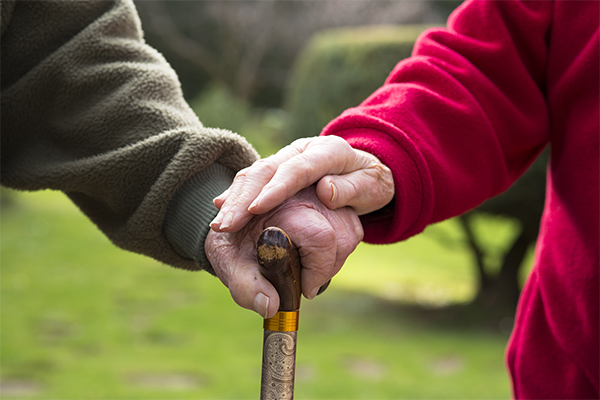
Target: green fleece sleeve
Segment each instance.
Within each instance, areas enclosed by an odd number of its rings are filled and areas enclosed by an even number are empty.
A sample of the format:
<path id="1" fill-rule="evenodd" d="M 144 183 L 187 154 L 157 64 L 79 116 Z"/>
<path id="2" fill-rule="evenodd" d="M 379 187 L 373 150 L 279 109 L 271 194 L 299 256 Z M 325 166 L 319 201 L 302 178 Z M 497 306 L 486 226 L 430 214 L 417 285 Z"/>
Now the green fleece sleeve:
<path id="1" fill-rule="evenodd" d="M 192 259 L 206 270 L 213 274 L 215 274 L 204 252 L 204 241 L 210 228 L 209 224 L 216 215 L 218 211 L 212 200 L 227 189 L 233 180 L 234 172 L 218 163 L 214 163 L 207 168 L 185 182 L 173 198 L 168 207 L 164 228 L 166 234 L 176 251 L 184 257 Z"/>
<path id="2" fill-rule="evenodd" d="M 204 127 L 184 100 L 177 76 L 162 56 L 144 42 L 140 22 L 131 0 L 97 1 L 3 1 L 0 10 L 2 14 L 1 115 L 1 179 L 3 185 L 20 190 L 53 189 L 63 191 L 118 247 L 148 256 L 178 268 L 211 270 L 201 245 L 208 230 L 208 224 L 217 212 L 211 200 L 229 184 L 235 172 L 249 165 L 259 157 L 256 152 L 241 136 L 225 130 Z"/>

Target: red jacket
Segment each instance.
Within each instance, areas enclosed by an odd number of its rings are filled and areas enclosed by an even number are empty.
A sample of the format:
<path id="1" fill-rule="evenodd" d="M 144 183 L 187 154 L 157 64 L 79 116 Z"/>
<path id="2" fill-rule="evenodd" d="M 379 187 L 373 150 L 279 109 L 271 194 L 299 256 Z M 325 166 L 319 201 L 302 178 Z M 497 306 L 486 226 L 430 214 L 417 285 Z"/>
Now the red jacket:
<path id="1" fill-rule="evenodd" d="M 365 240 L 374 243 L 395 242 L 421 232 L 427 225 L 465 212 L 504 190 L 519 177 L 547 144 L 551 146 L 546 205 L 537 246 L 534 268 L 521 296 L 516 322 L 507 353 L 515 398 L 599 398 L 599 133 L 599 45 L 600 2 L 594 1 L 466 1 L 449 19 L 447 29 L 432 29 L 423 34 L 416 43 L 412 57 L 399 63 L 382 86 L 358 107 L 346 111 L 326 127 L 323 134 L 342 136 L 353 146 L 376 155 L 393 170 L 396 190 L 393 209 L 387 213 L 375 213 L 364 218 Z"/>

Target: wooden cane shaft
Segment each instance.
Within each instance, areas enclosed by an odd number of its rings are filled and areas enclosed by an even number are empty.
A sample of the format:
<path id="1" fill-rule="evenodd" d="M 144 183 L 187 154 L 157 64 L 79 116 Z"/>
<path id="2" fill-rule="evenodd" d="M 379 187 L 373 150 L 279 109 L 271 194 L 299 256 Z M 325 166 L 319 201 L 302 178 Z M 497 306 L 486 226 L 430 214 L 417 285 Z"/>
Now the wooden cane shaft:
<path id="1" fill-rule="evenodd" d="M 262 370 L 261 389 L 260 400 L 266 400 L 293 399 L 294 393 L 297 331 L 284 332 L 264 330 Z"/>
<path id="2" fill-rule="evenodd" d="M 260 400 L 283 399 L 293 399 L 295 375 L 296 346 L 301 289 L 300 279 L 301 267 L 298 251 L 284 231 L 278 228 L 267 228 L 262 233 L 257 243 L 257 258 L 261 272 L 275 287 L 280 297 L 280 304 L 278 313 L 273 317 L 264 321 L 263 358 Z"/>

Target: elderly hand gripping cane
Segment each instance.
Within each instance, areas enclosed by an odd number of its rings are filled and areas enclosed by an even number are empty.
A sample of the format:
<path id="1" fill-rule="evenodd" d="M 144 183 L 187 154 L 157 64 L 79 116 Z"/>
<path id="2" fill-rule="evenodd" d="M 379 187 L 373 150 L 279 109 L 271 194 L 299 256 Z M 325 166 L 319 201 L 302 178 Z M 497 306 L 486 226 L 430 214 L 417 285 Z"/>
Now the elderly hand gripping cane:
<path id="1" fill-rule="evenodd" d="M 264 214 L 254 217 L 244 228 L 234 233 L 210 231 L 205 242 L 205 251 L 218 277 L 228 287 L 235 302 L 242 307 L 255 311 L 264 318 L 274 317 L 279 308 L 279 296 L 275 288 L 260 272 L 256 257 L 256 240 L 264 229 L 270 226 L 277 226 L 284 230 L 293 240 L 298 249 L 303 265 L 301 281 L 302 291 L 305 297 L 311 299 L 315 297 L 320 287 L 326 283 L 338 272 L 349 255 L 363 238 L 363 230 L 356 213 L 348 207 L 331 210 L 326 207 L 318 200 L 314 186 L 299 192 L 281 205 Z"/>

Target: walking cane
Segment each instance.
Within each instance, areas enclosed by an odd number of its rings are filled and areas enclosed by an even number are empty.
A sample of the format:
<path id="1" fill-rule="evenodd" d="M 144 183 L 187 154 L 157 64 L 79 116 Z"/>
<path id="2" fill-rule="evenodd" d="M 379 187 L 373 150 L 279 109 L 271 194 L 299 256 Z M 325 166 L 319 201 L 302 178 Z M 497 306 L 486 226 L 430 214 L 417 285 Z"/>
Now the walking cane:
<path id="1" fill-rule="evenodd" d="M 257 258 L 261 272 L 275 287 L 280 297 L 280 304 L 278 312 L 275 316 L 264 321 L 264 333 L 261 389 L 260 400 L 280 399 L 293 399 L 295 372 L 296 346 L 301 289 L 300 275 L 301 271 L 300 259 L 298 251 L 285 232 L 278 228 L 271 227 L 264 230 L 257 242 Z"/>

